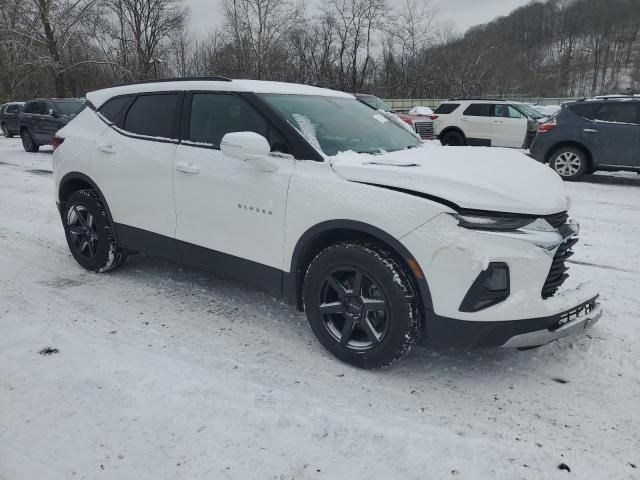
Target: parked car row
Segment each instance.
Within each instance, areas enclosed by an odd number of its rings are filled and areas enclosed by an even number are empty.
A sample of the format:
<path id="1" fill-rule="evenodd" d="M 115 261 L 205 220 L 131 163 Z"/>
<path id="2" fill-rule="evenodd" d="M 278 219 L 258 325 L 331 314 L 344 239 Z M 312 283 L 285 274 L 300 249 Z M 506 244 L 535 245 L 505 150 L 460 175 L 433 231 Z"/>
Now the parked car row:
<path id="1" fill-rule="evenodd" d="M 78 264 L 91 271 L 102 272 L 119 267 L 128 255 L 143 252 L 206 269 L 281 295 L 305 313 L 318 341 L 339 359 L 361 368 L 387 367 L 406 354 L 423 336 L 434 344 L 533 348 L 582 331 L 596 323 L 602 314 L 596 289 L 586 288 L 559 290 L 569 275 L 567 261 L 577 240 L 579 226 L 568 217 L 569 202 L 561 179 L 545 166 L 508 149 L 434 148 L 396 122 L 348 94 L 309 86 L 220 78 L 129 84 L 86 94 L 88 107 L 56 134 L 53 159 L 56 199 L 68 245 Z M 491 109 L 508 109 L 510 105 L 496 104 Z"/>

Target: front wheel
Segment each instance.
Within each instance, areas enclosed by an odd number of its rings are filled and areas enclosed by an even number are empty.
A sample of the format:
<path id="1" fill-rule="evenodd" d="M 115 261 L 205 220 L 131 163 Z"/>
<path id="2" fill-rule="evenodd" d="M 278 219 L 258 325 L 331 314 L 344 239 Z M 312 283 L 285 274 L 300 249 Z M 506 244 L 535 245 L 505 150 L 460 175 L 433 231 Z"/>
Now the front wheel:
<path id="1" fill-rule="evenodd" d="M 31 135 L 27 129 L 23 129 L 21 133 L 21 137 L 23 145 L 25 151 L 32 153 L 35 153 L 39 151 L 39 145 L 36 144 Z"/>
<path id="2" fill-rule="evenodd" d="M 105 207 L 95 190 L 86 189 L 74 192 L 65 203 L 62 216 L 63 224 L 68 245 L 71 252 L 78 263 L 87 270 L 100 273 L 117 268 L 124 262 L 125 256 L 117 241 Z"/>
<path id="3" fill-rule="evenodd" d="M 580 149 L 572 147 L 564 147 L 554 152 L 550 161 L 550 167 L 560 175 L 564 180 L 571 181 L 575 181 L 583 177 L 587 170 L 587 159 L 585 153 Z"/>
<path id="4" fill-rule="evenodd" d="M 303 295 L 305 310 L 311 327 L 321 344 L 338 358 L 359 368 L 372 369 L 387 367 L 408 353 L 421 335 L 422 323 L 415 291 L 408 273 L 387 250 L 376 245 L 342 242 L 329 247 L 318 254 L 309 267 L 304 280 Z"/>

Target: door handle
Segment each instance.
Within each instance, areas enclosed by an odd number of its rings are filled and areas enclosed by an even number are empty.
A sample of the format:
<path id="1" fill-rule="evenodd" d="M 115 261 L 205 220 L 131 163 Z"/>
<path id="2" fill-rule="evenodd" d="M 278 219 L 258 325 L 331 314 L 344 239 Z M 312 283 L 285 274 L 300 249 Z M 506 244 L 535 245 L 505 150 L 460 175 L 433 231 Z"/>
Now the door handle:
<path id="1" fill-rule="evenodd" d="M 179 161 L 181 162 L 176 162 L 176 170 L 177 170 L 183 173 L 190 174 L 198 174 L 200 171 L 200 167 L 197 165 L 193 164 L 189 162 L 183 162 Z"/>
<path id="2" fill-rule="evenodd" d="M 583 131 L 586 133 L 590 133 L 597 134 L 598 132 L 597 130 L 593 129 L 584 129 Z"/>
<path id="3" fill-rule="evenodd" d="M 504 122 L 499 120 L 494 120 L 494 123 L 497 124 L 501 124 Z"/>
<path id="4" fill-rule="evenodd" d="M 116 150 L 114 146 L 110 144 L 98 144 L 97 149 L 103 153 L 112 154 L 116 153 Z"/>

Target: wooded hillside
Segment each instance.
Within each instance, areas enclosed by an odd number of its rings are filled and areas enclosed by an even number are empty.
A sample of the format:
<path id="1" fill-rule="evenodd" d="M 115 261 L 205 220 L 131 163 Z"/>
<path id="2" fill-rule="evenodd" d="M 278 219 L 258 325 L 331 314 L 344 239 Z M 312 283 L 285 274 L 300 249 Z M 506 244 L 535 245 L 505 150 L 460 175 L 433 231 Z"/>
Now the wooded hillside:
<path id="1" fill-rule="evenodd" d="M 235 78 L 255 78 L 307 83 L 348 91 L 370 91 L 384 97 L 409 98 L 435 98 L 474 95 L 574 96 L 639 91 L 640 85 L 640 0 L 562 0 L 534 1 L 506 16 L 458 35 L 452 26 L 439 20 L 430 0 L 408 0 L 399 8 L 391 9 L 385 0 L 327 0 L 320 11 L 309 11 L 302 0 L 223 0 L 212 14 L 224 19 L 221 27 L 205 35 L 190 34 L 187 10 L 182 0 L 0 0 L 0 100 L 28 99 L 34 96 L 79 96 L 90 90 L 128 81 L 176 76 L 226 75 Z"/>

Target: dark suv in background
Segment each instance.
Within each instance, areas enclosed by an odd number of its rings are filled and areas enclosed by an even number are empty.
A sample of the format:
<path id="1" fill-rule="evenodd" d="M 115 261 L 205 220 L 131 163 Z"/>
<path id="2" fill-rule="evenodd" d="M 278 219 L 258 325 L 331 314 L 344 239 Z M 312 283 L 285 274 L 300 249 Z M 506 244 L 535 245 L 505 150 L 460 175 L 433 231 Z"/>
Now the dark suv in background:
<path id="1" fill-rule="evenodd" d="M 5 137 L 9 138 L 19 133 L 18 124 L 18 116 L 24 106 L 24 102 L 10 102 L 3 104 L 0 108 L 0 126 Z"/>
<path id="2" fill-rule="evenodd" d="M 37 152 L 41 145 L 51 144 L 55 133 L 64 126 L 81 111 L 85 103 L 85 99 L 35 99 L 26 103 L 21 114 L 19 115 L 18 120 L 19 131 L 24 148 L 28 152 Z"/>
<path id="3" fill-rule="evenodd" d="M 577 180 L 587 173 L 592 173 L 599 170 L 610 171 L 624 170 L 640 172 L 640 97 L 613 96 L 588 99 L 564 105 L 560 113 L 548 122 L 539 126 L 537 135 L 530 149 L 531 156 L 541 162 L 547 163 L 566 180 Z"/>

